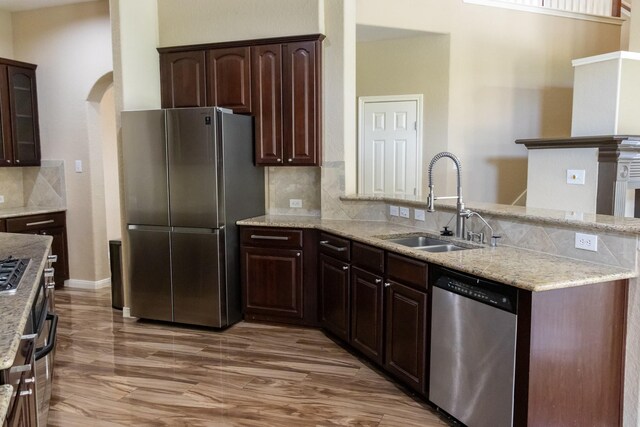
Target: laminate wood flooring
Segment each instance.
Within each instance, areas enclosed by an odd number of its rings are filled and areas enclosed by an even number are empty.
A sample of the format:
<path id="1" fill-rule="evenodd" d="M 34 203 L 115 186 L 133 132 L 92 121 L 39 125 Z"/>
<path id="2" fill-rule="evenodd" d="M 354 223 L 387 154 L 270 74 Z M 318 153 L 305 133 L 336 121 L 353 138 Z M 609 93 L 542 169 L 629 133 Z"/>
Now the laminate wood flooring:
<path id="1" fill-rule="evenodd" d="M 414 400 L 394 384 L 327 338 L 320 330 L 242 322 L 222 332 L 128 319 L 123 319 L 120 311 L 111 309 L 109 289 L 90 291 L 64 289 L 56 293 L 56 307 L 60 316 L 49 426 L 75 427 L 158 426 L 413 426 L 427 427 L 448 425 L 424 403 Z"/>

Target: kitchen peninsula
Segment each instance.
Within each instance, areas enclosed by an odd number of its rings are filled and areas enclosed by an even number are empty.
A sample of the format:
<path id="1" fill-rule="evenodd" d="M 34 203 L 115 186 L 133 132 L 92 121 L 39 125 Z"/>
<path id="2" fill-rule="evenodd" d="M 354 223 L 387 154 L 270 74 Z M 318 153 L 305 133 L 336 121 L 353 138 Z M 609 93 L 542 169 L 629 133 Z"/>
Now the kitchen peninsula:
<path id="1" fill-rule="evenodd" d="M 516 289 L 517 334 L 515 338 L 513 415 L 514 425 L 587 424 L 599 420 L 604 425 L 620 425 L 621 420 L 626 318 L 629 279 L 637 277 L 635 256 L 640 221 L 604 216 L 584 216 L 578 221 L 569 213 L 496 205 L 468 203 L 468 207 L 481 214 L 504 236 L 499 246 L 435 253 L 416 249 L 392 242 L 393 238 L 419 235 L 442 239 L 437 232 L 451 220 L 455 207 L 443 203 L 423 222 L 387 217 L 387 221 L 328 220 L 310 217 L 264 216 L 238 222 L 243 236 L 272 237 L 295 236 L 296 230 L 307 233 L 286 241 L 254 242 L 263 252 L 252 250 L 243 237 L 243 275 L 252 277 L 243 291 L 251 296 L 247 319 L 303 323 L 318 325 L 344 346 L 369 360 L 428 401 L 433 401 L 429 388 L 429 348 L 441 331 L 429 330 L 434 306 L 435 273 L 445 269 Z M 304 265 L 310 255 L 319 259 L 317 284 L 298 281 L 299 290 L 280 289 L 280 293 L 245 288 L 257 287 L 252 267 L 256 265 L 263 277 L 273 273 L 259 256 L 261 252 L 281 261 L 288 251 Z M 600 253 L 575 253 L 572 238 L 576 231 L 598 233 Z M 424 202 L 364 198 L 369 202 L 379 202 L 386 213 L 390 211 L 386 203 L 424 209 Z M 318 318 L 308 317 L 309 298 L 318 306 Z M 477 232 L 481 231 L 480 223 L 470 222 L 468 227 Z M 275 279 L 282 286 L 298 282 L 285 280 Z M 321 255 L 306 251 L 314 246 Z M 349 202 L 358 203 L 363 198 L 353 197 Z M 409 347 L 395 347 L 408 341 Z M 277 249 L 288 244 L 292 249 Z M 443 238 L 458 245 L 455 239 Z M 318 291 L 307 292 L 307 286 Z"/>

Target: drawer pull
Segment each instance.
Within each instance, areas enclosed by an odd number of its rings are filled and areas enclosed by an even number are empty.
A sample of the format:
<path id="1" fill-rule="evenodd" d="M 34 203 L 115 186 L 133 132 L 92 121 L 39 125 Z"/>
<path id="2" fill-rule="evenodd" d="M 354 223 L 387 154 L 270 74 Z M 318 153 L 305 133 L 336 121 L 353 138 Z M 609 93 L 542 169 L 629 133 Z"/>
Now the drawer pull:
<path id="1" fill-rule="evenodd" d="M 285 236 L 278 236 L 258 235 L 251 235 L 251 239 L 260 240 L 272 240 L 285 241 L 289 240 L 289 237 Z"/>
<path id="2" fill-rule="evenodd" d="M 378 284 L 382 282 L 382 279 L 375 279 L 375 283 Z"/>
<path id="3" fill-rule="evenodd" d="M 55 221 L 54 219 L 50 219 L 48 220 L 39 221 L 28 223 L 25 225 L 28 227 L 42 225 L 54 223 Z"/>
<path id="4" fill-rule="evenodd" d="M 328 240 L 323 240 L 325 241 L 320 241 L 320 243 L 321 245 L 338 252 L 343 252 L 347 250 L 347 247 L 338 247 L 330 244 Z"/>
<path id="5" fill-rule="evenodd" d="M 44 269 L 44 277 L 47 278 L 54 277 L 54 268 L 50 267 L 48 267 Z"/>
<path id="6" fill-rule="evenodd" d="M 30 390 L 26 390 L 20 391 L 19 396 L 24 397 L 22 396 L 27 396 L 32 395 L 33 391 L 32 389 L 28 389 Z"/>
<path id="7" fill-rule="evenodd" d="M 349 266 L 343 266 L 342 269 L 346 271 L 347 270 L 349 269 Z"/>
<path id="8" fill-rule="evenodd" d="M 391 286 L 391 283 L 387 282 L 385 282 L 384 285 L 385 288 L 387 288 Z"/>

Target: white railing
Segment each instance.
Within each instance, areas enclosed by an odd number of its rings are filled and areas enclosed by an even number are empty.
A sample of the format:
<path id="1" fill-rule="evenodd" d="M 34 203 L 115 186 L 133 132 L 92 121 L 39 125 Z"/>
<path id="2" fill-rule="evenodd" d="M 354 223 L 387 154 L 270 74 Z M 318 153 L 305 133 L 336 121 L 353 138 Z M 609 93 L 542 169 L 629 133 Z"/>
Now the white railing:
<path id="1" fill-rule="evenodd" d="M 607 17 L 620 16 L 621 0 L 466 0 L 464 2 L 484 4 L 490 4 L 497 6 L 504 5 L 504 7 L 518 7 L 522 6 L 527 7 L 536 7 L 566 12 Z"/>

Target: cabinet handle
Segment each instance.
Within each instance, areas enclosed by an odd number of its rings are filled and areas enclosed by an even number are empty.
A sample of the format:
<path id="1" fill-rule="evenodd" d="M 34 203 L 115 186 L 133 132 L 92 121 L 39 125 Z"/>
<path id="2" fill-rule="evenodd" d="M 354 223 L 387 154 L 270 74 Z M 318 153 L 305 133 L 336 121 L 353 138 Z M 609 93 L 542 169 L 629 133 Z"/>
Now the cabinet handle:
<path id="1" fill-rule="evenodd" d="M 26 225 L 27 227 L 41 225 L 50 224 L 55 222 L 56 221 L 52 219 L 48 219 L 50 220 L 39 221 L 28 223 Z"/>
<path id="2" fill-rule="evenodd" d="M 47 288 L 45 289 L 55 289 L 55 282 L 51 281 L 52 282 L 47 283 L 45 287 Z"/>
<path id="3" fill-rule="evenodd" d="M 300 257 L 301 255 L 300 251 L 299 253 L 298 251 L 296 254 L 297 257 Z"/>
<path id="4" fill-rule="evenodd" d="M 345 271 L 349 269 L 349 266 L 344 266 L 341 268 Z"/>
<path id="5" fill-rule="evenodd" d="M 24 379 L 24 383 L 27 384 L 34 383 L 35 381 L 35 377 L 30 377 L 32 378 L 28 378 Z"/>
<path id="6" fill-rule="evenodd" d="M 321 245 L 338 252 L 343 252 L 347 250 L 347 247 L 338 247 L 330 244 L 328 240 L 323 240 L 325 241 L 320 241 L 320 243 Z"/>
<path id="7" fill-rule="evenodd" d="M 49 278 L 54 277 L 54 268 L 50 267 L 48 267 L 44 269 L 44 276 L 45 278 Z"/>
<path id="8" fill-rule="evenodd" d="M 20 163 L 20 160 L 15 160 L 16 163 Z"/>
<path id="9" fill-rule="evenodd" d="M 385 289 L 386 288 L 391 286 L 391 283 L 387 282 L 385 282 L 384 285 Z"/>
<path id="10" fill-rule="evenodd" d="M 293 160 L 292 158 L 289 158 L 288 161 L 289 162 L 291 163 Z"/>
<path id="11" fill-rule="evenodd" d="M 7 158 L 6 162 L 7 164 L 11 164 L 11 160 L 8 160 Z"/>
<path id="12" fill-rule="evenodd" d="M 382 279 L 375 279 L 375 283 L 378 284 L 382 282 Z"/>
<path id="13" fill-rule="evenodd" d="M 289 240 L 289 237 L 285 236 L 273 236 L 255 235 L 251 235 L 251 239 L 260 240 L 274 240 L 285 241 Z"/>
<path id="14" fill-rule="evenodd" d="M 277 158 L 277 162 L 280 163 L 282 162 L 282 159 L 281 158 Z"/>
<path id="15" fill-rule="evenodd" d="M 57 262 L 58 256 L 54 254 L 55 255 L 48 255 L 47 260 L 49 261 L 47 262 L 53 263 Z"/>
<path id="16" fill-rule="evenodd" d="M 30 389 L 28 390 L 24 390 L 19 393 L 19 396 L 27 396 L 32 395 L 33 391 L 34 390 Z"/>

